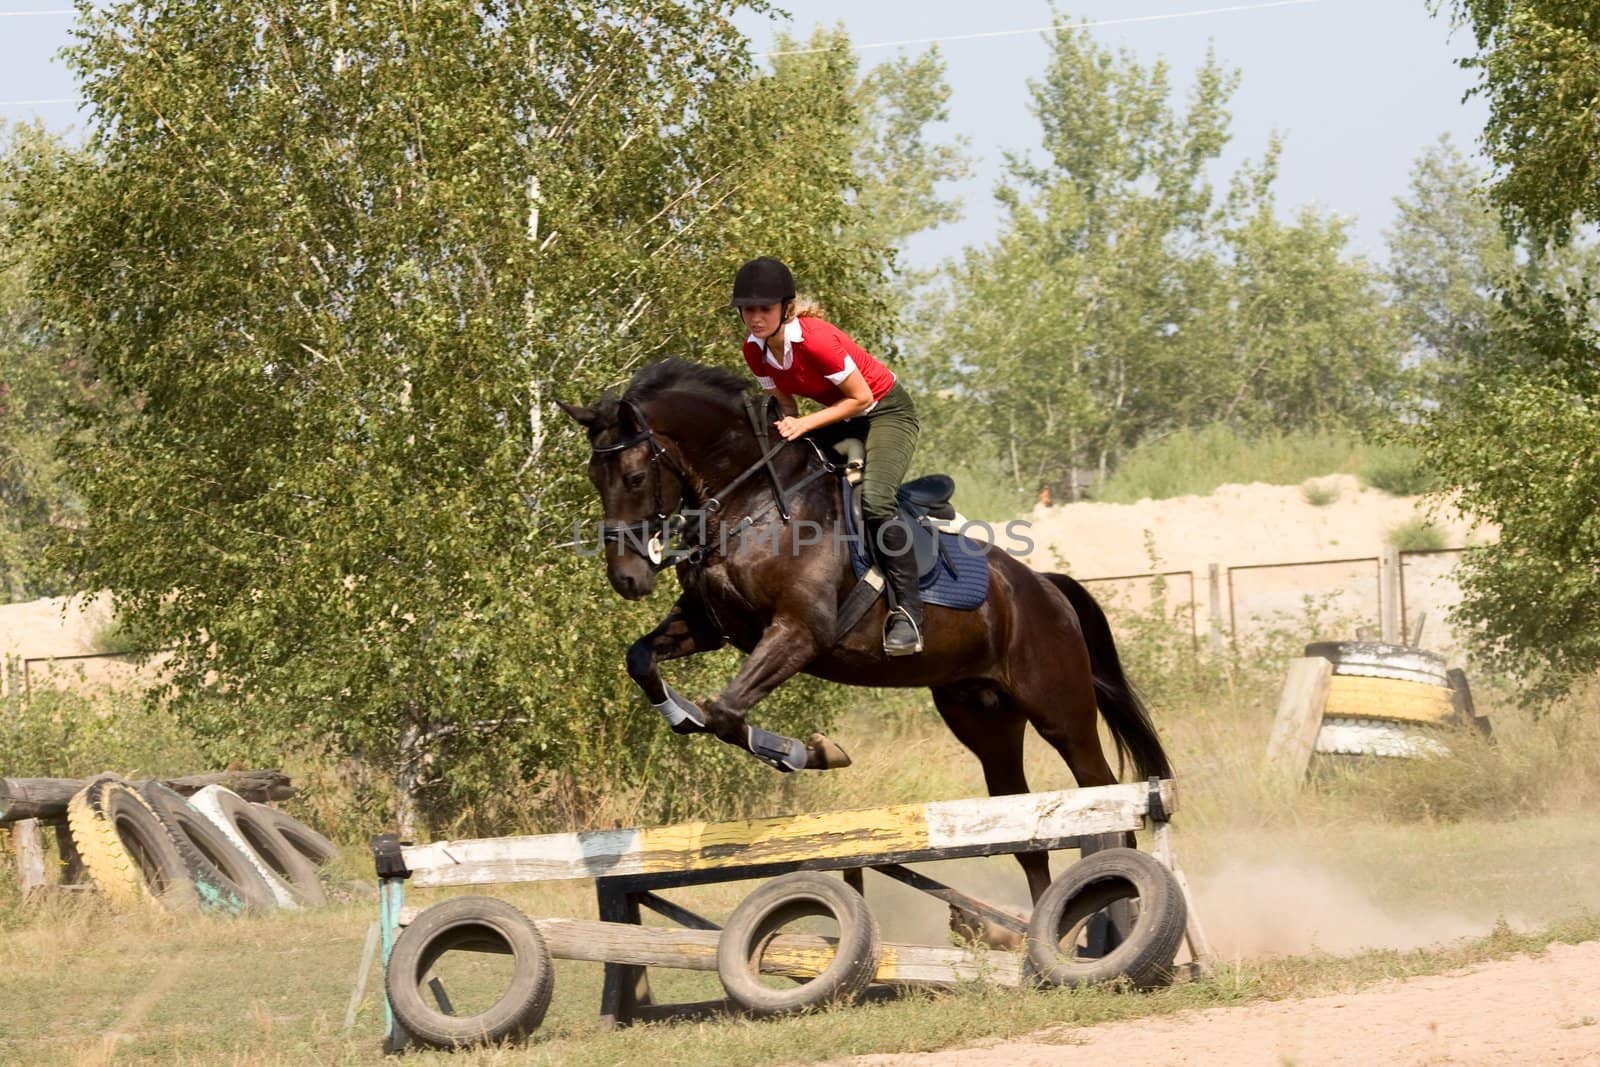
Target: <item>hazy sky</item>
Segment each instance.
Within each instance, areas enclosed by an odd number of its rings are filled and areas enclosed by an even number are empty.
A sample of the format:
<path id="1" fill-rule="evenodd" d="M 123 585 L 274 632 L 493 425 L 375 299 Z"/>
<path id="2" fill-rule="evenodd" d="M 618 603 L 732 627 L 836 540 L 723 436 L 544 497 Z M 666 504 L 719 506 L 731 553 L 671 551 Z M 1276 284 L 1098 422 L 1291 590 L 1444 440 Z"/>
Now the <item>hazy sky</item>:
<path id="1" fill-rule="evenodd" d="M 1259 157 L 1274 128 L 1286 137 L 1277 192 L 1281 211 L 1311 202 L 1356 220 L 1352 241 L 1357 250 L 1380 257 L 1395 198 L 1405 191 L 1410 165 L 1427 145 L 1448 132 L 1463 149 L 1474 152 L 1485 114 L 1482 102 L 1461 100 L 1472 79 L 1453 62 L 1472 48 L 1470 36 L 1427 14 L 1426 0 L 1318 0 L 1262 6 L 1263 0 L 1091 0 L 1054 4 L 1039 0 L 782 0 L 789 20 L 741 19 L 759 50 L 766 50 L 779 29 L 805 37 L 813 26 L 843 24 L 858 45 L 1047 27 L 1055 14 L 1089 22 L 1116 22 L 1092 29 L 1099 41 L 1125 47 L 1146 63 L 1165 56 L 1181 92 L 1211 45 L 1223 63 L 1241 70 L 1241 85 L 1232 102 L 1233 134 L 1218 179 L 1244 159 Z M 965 135 L 976 158 L 974 176 L 950 190 L 963 202 L 963 220 L 914 239 L 907 253 L 912 265 L 927 266 L 992 237 L 997 216 L 991 192 L 1003 169 L 1002 152 L 1038 152 L 1038 127 L 1028 108 L 1028 80 L 1042 74 L 1048 53 L 1043 35 L 1032 33 L 940 42 L 952 95 L 947 135 Z M 61 0 L 0 0 L 0 116 L 17 121 L 38 114 L 53 128 L 66 129 L 79 119 L 71 102 L 75 86 L 54 53 L 68 41 L 71 14 L 10 15 L 6 12 L 67 11 Z M 928 44 L 862 50 L 864 64 L 927 48 Z"/>

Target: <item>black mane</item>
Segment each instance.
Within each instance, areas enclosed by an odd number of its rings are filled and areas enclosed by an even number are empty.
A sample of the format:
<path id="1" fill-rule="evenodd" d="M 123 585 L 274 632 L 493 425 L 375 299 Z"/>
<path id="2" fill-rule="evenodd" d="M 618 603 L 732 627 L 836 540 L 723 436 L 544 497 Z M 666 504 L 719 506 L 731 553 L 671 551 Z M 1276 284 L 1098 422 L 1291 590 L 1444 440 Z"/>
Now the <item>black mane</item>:
<path id="1" fill-rule="evenodd" d="M 667 357 L 642 367 L 634 376 L 623 394 L 624 399 L 636 402 L 643 402 L 662 392 L 673 390 L 684 391 L 727 402 L 737 402 L 741 394 L 752 384 L 749 379 L 715 366 L 702 364 L 677 357 Z"/>

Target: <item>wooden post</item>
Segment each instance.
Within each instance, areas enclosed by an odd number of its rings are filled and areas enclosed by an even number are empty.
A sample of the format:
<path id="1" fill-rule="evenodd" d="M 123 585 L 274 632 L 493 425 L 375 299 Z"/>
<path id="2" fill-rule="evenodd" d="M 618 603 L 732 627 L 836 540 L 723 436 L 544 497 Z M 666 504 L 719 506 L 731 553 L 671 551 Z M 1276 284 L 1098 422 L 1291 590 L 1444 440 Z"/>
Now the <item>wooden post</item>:
<path id="1" fill-rule="evenodd" d="M 1380 639 L 1384 642 L 1398 645 L 1404 638 L 1401 614 L 1400 581 L 1400 556 L 1398 548 L 1393 545 L 1384 545 L 1379 560 Z"/>
<path id="2" fill-rule="evenodd" d="M 46 888 L 45 868 L 38 820 L 28 819 L 17 822 L 12 830 L 17 857 L 20 884 L 24 899 Z"/>
<path id="3" fill-rule="evenodd" d="M 609 1030 L 628 1025 L 635 1019 L 638 1008 L 653 1003 L 647 972 L 642 966 L 606 962 L 604 969 L 600 1023 L 602 1029 Z M 604 922 L 625 923 L 637 926 L 641 921 L 640 905 L 633 894 L 613 884 L 609 878 L 596 879 L 599 919 Z"/>
<path id="4" fill-rule="evenodd" d="M 1220 655 L 1224 648 L 1224 638 L 1221 572 L 1220 564 L 1215 563 L 1208 564 L 1210 626 L 1209 635 L 1212 651 Z"/>
<path id="5" fill-rule="evenodd" d="M 1296 783 L 1303 780 L 1315 743 L 1333 674 L 1333 663 L 1320 657 L 1292 659 L 1280 699 L 1267 752 L 1267 763 Z"/>

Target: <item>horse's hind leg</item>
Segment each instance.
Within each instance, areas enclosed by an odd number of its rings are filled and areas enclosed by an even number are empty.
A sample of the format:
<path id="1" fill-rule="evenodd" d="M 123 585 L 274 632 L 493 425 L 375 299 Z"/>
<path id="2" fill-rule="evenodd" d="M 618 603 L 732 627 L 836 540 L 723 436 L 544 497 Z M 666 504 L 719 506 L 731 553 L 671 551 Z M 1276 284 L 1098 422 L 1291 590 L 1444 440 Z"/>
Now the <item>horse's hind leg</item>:
<path id="1" fill-rule="evenodd" d="M 1087 653 L 1064 652 L 1062 656 L 1048 660 L 1038 656 L 1030 662 L 1030 671 L 1013 677 L 1009 694 L 1011 701 L 1042 738 L 1054 748 L 1066 763 L 1079 788 L 1117 784 L 1118 778 L 1106 758 L 1099 736 L 1099 719 Z M 1122 842 L 1129 847 L 1135 846 L 1134 835 L 1130 832 L 1122 835 Z"/>
<path id="2" fill-rule="evenodd" d="M 980 761 L 989 793 L 994 796 L 1019 794 L 1029 792 L 1023 765 L 1025 718 L 999 688 L 991 683 L 974 682 L 935 688 L 932 693 L 936 708 L 951 731 Z M 1050 882 L 1047 854 L 1042 852 L 1016 854 L 1027 879 L 1031 898 L 1036 902 Z"/>

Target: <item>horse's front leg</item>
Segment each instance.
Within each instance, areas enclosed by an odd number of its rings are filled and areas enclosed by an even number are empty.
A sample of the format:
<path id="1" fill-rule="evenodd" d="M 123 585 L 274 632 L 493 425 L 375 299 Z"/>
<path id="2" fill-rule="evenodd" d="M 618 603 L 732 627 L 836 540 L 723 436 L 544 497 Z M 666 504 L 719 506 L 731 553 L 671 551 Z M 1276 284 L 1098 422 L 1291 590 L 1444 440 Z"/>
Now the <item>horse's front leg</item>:
<path id="1" fill-rule="evenodd" d="M 721 648 L 725 639 L 698 601 L 686 593 L 678 598 L 665 618 L 654 630 L 637 640 L 629 649 L 626 660 L 629 675 L 642 689 L 654 708 L 660 712 L 674 731 L 684 734 L 708 730 L 703 711 L 664 682 L 658 670 L 658 663 Z"/>
<path id="2" fill-rule="evenodd" d="M 785 681 L 803 669 L 821 649 L 814 629 L 792 617 L 780 617 L 768 628 L 728 687 L 705 705 L 707 728 L 722 740 L 746 750 L 780 771 L 841 768 L 850 765 L 849 755 L 822 734 L 814 734 L 805 742 L 761 729 L 746 722 L 748 711 Z"/>

